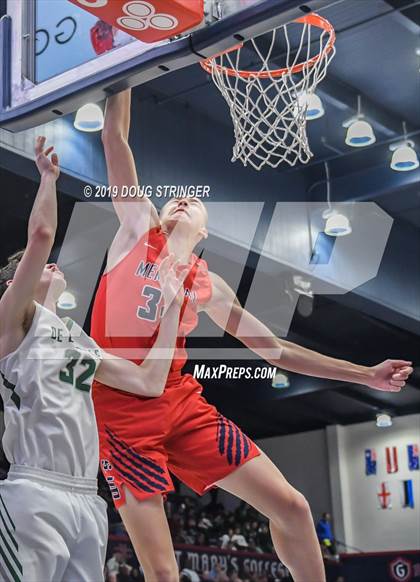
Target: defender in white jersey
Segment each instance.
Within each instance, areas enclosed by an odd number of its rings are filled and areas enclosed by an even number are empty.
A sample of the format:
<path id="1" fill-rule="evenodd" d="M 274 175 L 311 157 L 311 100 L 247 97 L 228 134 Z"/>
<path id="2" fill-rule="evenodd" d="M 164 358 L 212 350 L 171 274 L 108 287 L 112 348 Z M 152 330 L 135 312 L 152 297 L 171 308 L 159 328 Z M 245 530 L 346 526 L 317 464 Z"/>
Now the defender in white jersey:
<path id="1" fill-rule="evenodd" d="M 50 148 L 44 151 L 45 138 L 38 138 L 36 149 L 37 165 L 41 174 L 41 183 L 29 222 L 27 248 L 16 256 L 0 272 L 0 393 L 4 407 L 5 430 L 2 442 L 5 454 L 11 465 L 7 480 L 0 482 L 0 580 L 9 582 L 101 582 L 103 575 L 107 538 L 106 503 L 97 494 L 97 477 L 99 458 L 98 438 L 91 394 L 92 378 L 140 396 L 156 397 L 162 394 L 173 355 L 183 295 L 182 281 L 187 270 L 180 269 L 171 255 L 160 268 L 161 283 L 166 309 L 155 346 L 141 366 L 107 355 L 71 318 L 61 319 L 55 313 L 56 302 L 66 285 L 64 277 L 55 264 L 46 264 L 53 245 L 57 221 L 56 180 L 59 174 L 57 157 Z M 155 356 L 159 349 L 164 358 L 159 360 Z"/>

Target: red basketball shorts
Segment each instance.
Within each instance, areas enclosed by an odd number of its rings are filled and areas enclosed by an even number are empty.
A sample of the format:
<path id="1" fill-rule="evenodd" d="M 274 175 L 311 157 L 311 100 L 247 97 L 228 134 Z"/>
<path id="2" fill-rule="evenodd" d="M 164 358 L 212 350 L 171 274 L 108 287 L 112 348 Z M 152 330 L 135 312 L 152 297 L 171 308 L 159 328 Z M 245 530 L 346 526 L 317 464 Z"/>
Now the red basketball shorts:
<path id="1" fill-rule="evenodd" d="M 234 423 L 224 417 L 201 396 L 201 385 L 189 375 L 184 375 L 177 386 L 168 388 L 160 398 L 147 398 L 137 397 L 96 384 L 94 392 L 95 406 L 100 438 L 101 469 L 110 488 L 116 508 L 125 503 L 124 484 L 139 501 L 157 494 L 165 494 L 174 490 L 170 472 L 197 493 L 202 494 L 241 465 L 260 454 L 259 449 Z"/>

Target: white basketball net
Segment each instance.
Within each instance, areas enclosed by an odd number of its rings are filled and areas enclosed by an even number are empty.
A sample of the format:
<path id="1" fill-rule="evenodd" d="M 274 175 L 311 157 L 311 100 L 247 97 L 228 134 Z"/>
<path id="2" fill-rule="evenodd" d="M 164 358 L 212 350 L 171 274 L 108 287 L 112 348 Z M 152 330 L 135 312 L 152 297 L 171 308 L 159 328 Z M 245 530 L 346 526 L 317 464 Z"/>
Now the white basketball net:
<path id="1" fill-rule="evenodd" d="M 235 139 L 232 161 L 241 160 L 244 166 L 250 165 L 259 170 L 266 164 L 274 168 L 284 161 L 293 166 L 299 161 L 306 164 L 313 155 L 309 146 L 306 130 L 308 98 L 315 90 L 319 82 L 325 77 L 328 66 L 335 53 L 333 43 L 329 45 L 330 33 L 324 30 L 314 44 L 320 58 L 314 59 L 311 47 L 311 29 L 321 30 L 306 23 L 301 23 L 302 31 L 299 45 L 293 57 L 288 32 L 288 24 L 272 30 L 268 53 L 263 56 L 255 38 L 248 41 L 242 46 L 228 52 L 217 55 L 205 61 L 202 66 L 211 73 L 213 80 L 228 104 L 233 122 Z M 281 34 L 286 46 L 286 63 L 283 74 L 277 76 L 270 61 Z M 249 59 L 249 48 L 252 48 L 259 61 L 254 74 L 250 73 L 245 77 L 241 76 L 241 57 L 243 53 Z M 303 64 L 300 71 L 296 73 L 296 65 Z"/>

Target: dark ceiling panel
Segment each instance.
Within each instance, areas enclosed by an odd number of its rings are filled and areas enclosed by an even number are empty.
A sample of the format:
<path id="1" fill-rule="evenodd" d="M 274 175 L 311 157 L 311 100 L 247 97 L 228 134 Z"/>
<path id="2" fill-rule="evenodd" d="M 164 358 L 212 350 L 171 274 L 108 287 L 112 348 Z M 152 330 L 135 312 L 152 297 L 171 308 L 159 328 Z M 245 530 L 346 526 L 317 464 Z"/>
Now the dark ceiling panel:
<path id="1" fill-rule="evenodd" d="M 388 4 L 397 9 L 400 10 L 403 15 L 409 19 L 418 26 L 420 26 L 420 8 L 419 4 L 413 6 L 413 0 L 386 0 Z"/>

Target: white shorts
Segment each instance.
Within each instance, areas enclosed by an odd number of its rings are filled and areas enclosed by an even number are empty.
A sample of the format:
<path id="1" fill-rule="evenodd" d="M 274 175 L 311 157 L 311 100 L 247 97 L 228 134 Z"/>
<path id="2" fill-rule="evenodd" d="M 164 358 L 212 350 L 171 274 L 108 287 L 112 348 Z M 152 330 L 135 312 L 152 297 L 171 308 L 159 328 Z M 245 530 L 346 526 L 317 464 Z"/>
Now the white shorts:
<path id="1" fill-rule="evenodd" d="M 0 483 L 0 581 L 11 582 L 103 582 L 108 530 L 106 502 L 97 495 L 97 484 L 95 479 L 76 478 L 44 470 L 27 467 L 12 465 L 7 479 Z"/>

